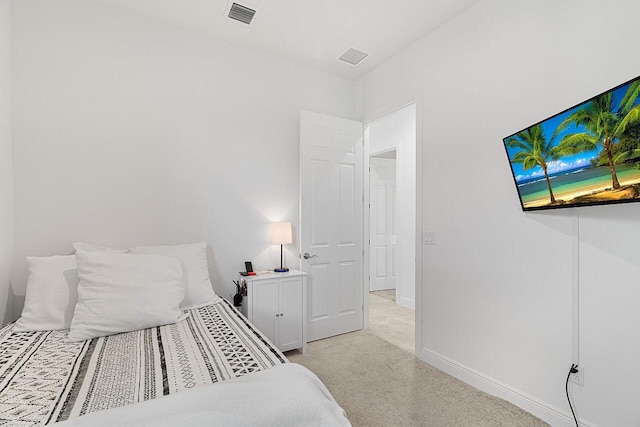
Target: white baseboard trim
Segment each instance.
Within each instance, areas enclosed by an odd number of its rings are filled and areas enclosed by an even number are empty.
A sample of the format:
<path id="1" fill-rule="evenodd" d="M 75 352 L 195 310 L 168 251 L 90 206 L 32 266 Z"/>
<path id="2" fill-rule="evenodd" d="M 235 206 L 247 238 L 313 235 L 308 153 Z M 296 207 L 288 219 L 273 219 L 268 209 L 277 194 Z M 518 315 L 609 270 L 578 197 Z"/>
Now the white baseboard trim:
<path id="1" fill-rule="evenodd" d="M 528 412 L 545 421 L 554 427 L 575 427 L 575 423 L 570 412 L 565 411 L 494 379 L 433 351 L 422 348 L 418 356 L 423 361 L 455 377 L 468 384 L 485 392 L 510 402 Z M 585 427 L 599 427 L 595 424 L 580 418 L 580 426 Z"/>
<path id="2" fill-rule="evenodd" d="M 388 290 L 395 290 L 395 288 L 389 288 L 379 287 L 381 288 L 376 287 L 373 283 L 370 283 L 369 292 L 374 292 Z"/>
<path id="3" fill-rule="evenodd" d="M 404 297 L 401 297 L 397 299 L 397 304 L 410 309 L 415 310 L 415 300 Z"/>

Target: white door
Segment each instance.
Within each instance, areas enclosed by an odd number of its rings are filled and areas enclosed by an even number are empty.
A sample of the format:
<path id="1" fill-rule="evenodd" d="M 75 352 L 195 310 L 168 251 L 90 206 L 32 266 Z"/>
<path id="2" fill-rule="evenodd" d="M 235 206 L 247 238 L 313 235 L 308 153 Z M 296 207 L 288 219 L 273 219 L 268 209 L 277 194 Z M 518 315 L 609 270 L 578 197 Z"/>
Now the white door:
<path id="1" fill-rule="evenodd" d="M 375 158 L 370 159 L 370 201 L 371 205 L 370 212 L 370 243 L 370 259 L 370 291 L 396 289 L 397 271 L 397 258 L 396 211 L 396 161 L 392 159 Z"/>
<path id="2" fill-rule="evenodd" d="M 302 268 L 308 275 L 308 336 L 311 341 L 361 329 L 363 325 L 363 191 L 363 123 L 305 111 L 301 111 L 300 121 L 301 213 L 301 238 Z"/>

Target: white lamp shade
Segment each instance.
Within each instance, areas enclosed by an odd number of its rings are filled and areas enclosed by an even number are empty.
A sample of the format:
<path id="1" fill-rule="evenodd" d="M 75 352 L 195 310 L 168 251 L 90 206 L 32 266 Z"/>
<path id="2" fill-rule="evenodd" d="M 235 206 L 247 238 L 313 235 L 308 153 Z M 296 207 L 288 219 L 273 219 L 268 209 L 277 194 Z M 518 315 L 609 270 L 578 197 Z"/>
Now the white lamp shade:
<path id="1" fill-rule="evenodd" d="M 272 223 L 271 226 L 271 244 L 277 245 L 288 244 L 292 244 L 292 228 L 291 223 L 288 222 Z"/>

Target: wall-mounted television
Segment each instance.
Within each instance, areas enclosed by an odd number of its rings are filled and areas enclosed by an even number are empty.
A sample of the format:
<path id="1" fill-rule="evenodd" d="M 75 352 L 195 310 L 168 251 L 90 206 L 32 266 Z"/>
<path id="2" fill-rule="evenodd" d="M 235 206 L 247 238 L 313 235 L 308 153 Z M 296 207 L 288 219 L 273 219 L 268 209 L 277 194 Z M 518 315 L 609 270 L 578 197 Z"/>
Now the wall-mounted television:
<path id="1" fill-rule="evenodd" d="M 522 207 L 525 211 L 640 201 L 640 76 L 505 138 L 504 144 Z"/>

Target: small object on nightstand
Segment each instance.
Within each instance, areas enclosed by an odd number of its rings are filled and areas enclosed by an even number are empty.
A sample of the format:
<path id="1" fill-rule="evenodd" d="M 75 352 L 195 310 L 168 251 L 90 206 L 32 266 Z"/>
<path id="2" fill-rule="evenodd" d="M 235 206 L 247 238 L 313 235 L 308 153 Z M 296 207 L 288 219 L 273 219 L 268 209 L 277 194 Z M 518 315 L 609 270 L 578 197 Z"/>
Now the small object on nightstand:
<path id="1" fill-rule="evenodd" d="M 240 307 L 242 304 L 243 296 L 241 287 L 240 282 L 236 281 L 233 281 L 236 286 L 236 293 L 233 298 L 233 302 L 235 307 Z"/>
<path id="2" fill-rule="evenodd" d="M 257 273 L 253 272 L 253 267 L 251 262 L 249 261 L 245 261 L 245 266 L 246 272 L 240 272 L 238 273 L 242 276 L 255 276 L 256 274 Z"/>

